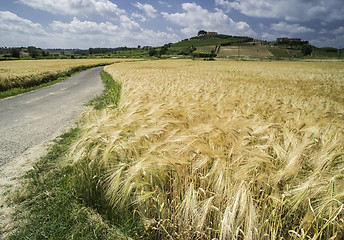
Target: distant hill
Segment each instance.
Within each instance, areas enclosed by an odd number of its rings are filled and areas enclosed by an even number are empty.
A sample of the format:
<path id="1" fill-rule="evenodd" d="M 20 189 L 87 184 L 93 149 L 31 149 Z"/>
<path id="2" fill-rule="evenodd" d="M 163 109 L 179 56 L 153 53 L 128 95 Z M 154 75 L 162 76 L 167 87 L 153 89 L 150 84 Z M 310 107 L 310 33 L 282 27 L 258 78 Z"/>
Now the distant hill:
<path id="1" fill-rule="evenodd" d="M 273 42 L 257 40 L 249 37 L 237 36 L 232 36 L 220 34 L 204 35 L 183 40 L 179 42 L 166 44 L 163 46 L 155 48 L 157 56 L 170 55 L 181 55 L 193 57 L 210 58 L 216 57 L 225 58 L 257 58 L 280 59 L 307 58 L 344 58 L 341 49 L 331 48 L 319 48 L 309 45 L 308 41 L 303 41 L 300 39 L 296 39 L 299 41 L 281 41 Z M 304 50 L 305 46 L 310 47 L 306 55 Z"/>
<path id="2" fill-rule="evenodd" d="M 162 46 L 156 47 L 146 46 L 142 47 L 140 45 L 136 48 L 119 47 L 115 48 L 89 48 L 88 50 L 72 49 L 42 49 L 31 46 L 26 48 L 0 48 L 0 60 L 42 58 L 46 59 L 51 58 L 139 58 L 152 57 L 167 58 L 175 56 L 177 57 L 210 58 L 218 57 L 219 58 L 231 58 L 236 59 L 240 58 L 251 59 L 255 58 L 264 59 L 293 59 L 297 58 L 340 59 L 344 59 L 343 50 L 334 48 L 319 48 L 309 45 L 309 43 L 300 39 L 293 39 L 281 38 L 274 42 L 258 40 L 249 37 L 241 36 L 233 36 L 214 33 L 209 34 L 204 34 L 174 43 L 168 43 Z"/>
<path id="3" fill-rule="evenodd" d="M 180 55 L 185 55 L 198 49 L 202 49 L 202 47 L 211 46 L 215 47 L 214 48 L 218 45 L 225 46 L 235 44 L 248 42 L 254 40 L 251 38 L 247 37 L 231 36 L 219 34 L 219 35 L 212 36 L 208 37 L 207 36 L 193 37 L 192 38 L 183 40 L 177 43 L 171 44 L 170 45 L 167 52 L 168 53 Z"/>

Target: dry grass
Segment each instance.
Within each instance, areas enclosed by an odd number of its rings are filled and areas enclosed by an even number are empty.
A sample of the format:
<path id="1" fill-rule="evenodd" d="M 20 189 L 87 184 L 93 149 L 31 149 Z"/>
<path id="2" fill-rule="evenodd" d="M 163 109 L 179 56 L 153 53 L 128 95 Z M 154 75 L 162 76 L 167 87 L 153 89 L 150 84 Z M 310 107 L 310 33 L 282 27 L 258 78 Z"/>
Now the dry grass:
<path id="1" fill-rule="evenodd" d="M 10 89 L 14 87 L 26 87 L 35 85 L 39 84 L 42 79 L 47 78 L 53 78 L 60 73 L 68 71 L 73 68 L 80 66 L 87 66 L 110 63 L 121 61 L 117 59 L 54 59 L 50 60 L 29 60 L 7 61 L 0 61 L 0 91 L 4 91 Z"/>
<path id="2" fill-rule="evenodd" d="M 84 117 L 86 129 L 81 140 L 73 148 L 75 161 L 88 160 L 90 165 L 100 163 L 108 169 L 104 181 L 108 197 L 112 204 L 125 207 L 129 205 L 135 206 L 144 221 L 151 239 L 341 239 L 344 235 L 344 153 L 344 97 L 344 63 L 306 63 L 214 62 L 205 62 L 177 60 L 170 60 L 133 63 L 122 63 L 106 67 L 106 71 L 122 83 L 121 101 L 117 110 L 89 111 Z"/>

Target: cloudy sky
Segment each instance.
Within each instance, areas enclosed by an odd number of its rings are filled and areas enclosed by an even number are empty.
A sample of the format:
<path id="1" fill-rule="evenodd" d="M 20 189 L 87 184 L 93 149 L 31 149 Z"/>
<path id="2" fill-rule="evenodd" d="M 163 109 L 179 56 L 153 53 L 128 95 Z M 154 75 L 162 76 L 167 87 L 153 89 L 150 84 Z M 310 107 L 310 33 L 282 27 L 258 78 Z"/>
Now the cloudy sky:
<path id="1" fill-rule="evenodd" d="M 196 36 L 199 30 L 214 31 L 225 34 L 233 35 L 248 36 L 258 39 L 273 40 L 277 37 L 297 37 L 309 41 L 314 45 L 319 47 L 330 46 L 339 48 L 344 46 L 344 5 L 343 0 L 189 0 L 93 0 L 0 0 L 0 47 L 33 46 L 44 48 L 75 48 L 86 49 L 90 47 L 114 47 L 125 46 L 129 47 L 146 46 L 157 46 L 191 37 Z"/>

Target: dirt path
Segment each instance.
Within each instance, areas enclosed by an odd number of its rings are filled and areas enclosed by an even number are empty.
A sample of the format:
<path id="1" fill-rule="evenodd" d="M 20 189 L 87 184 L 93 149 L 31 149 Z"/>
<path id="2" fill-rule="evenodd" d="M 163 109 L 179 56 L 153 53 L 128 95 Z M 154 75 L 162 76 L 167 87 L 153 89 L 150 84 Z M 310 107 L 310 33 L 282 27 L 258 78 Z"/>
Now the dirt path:
<path id="1" fill-rule="evenodd" d="M 15 188 L 19 183 L 19 179 L 24 173 L 32 168 L 32 163 L 41 156 L 45 154 L 47 149 L 46 143 L 43 143 L 28 150 L 23 154 L 19 157 L 13 160 L 9 163 L 2 167 L 0 171 L 0 207 L 0 240 L 2 240 L 1 233 L 5 235 L 13 230 L 16 226 L 12 219 L 15 209 L 13 206 L 8 206 L 6 201 L 7 193 Z"/>

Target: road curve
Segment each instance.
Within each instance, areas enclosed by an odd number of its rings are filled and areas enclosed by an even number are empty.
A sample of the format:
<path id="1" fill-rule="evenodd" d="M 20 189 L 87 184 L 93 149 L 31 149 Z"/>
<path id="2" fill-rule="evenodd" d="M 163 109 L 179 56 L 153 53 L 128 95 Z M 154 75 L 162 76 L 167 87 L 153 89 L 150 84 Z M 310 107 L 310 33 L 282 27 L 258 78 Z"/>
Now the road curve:
<path id="1" fill-rule="evenodd" d="M 80 114 L 85 108 L 84 103 L 98 95 L 103 91 L 104 87 L 99 75 L 103 67 L 98 67 L 84 71 L 62 82 L 32 92 L 9 98 L 0 101 L 0 169 L 14 159 L 19 157 L 32 148 L 43 143 L 46 143 L 56 137 L 65 129 L 73 125 Z"/>

